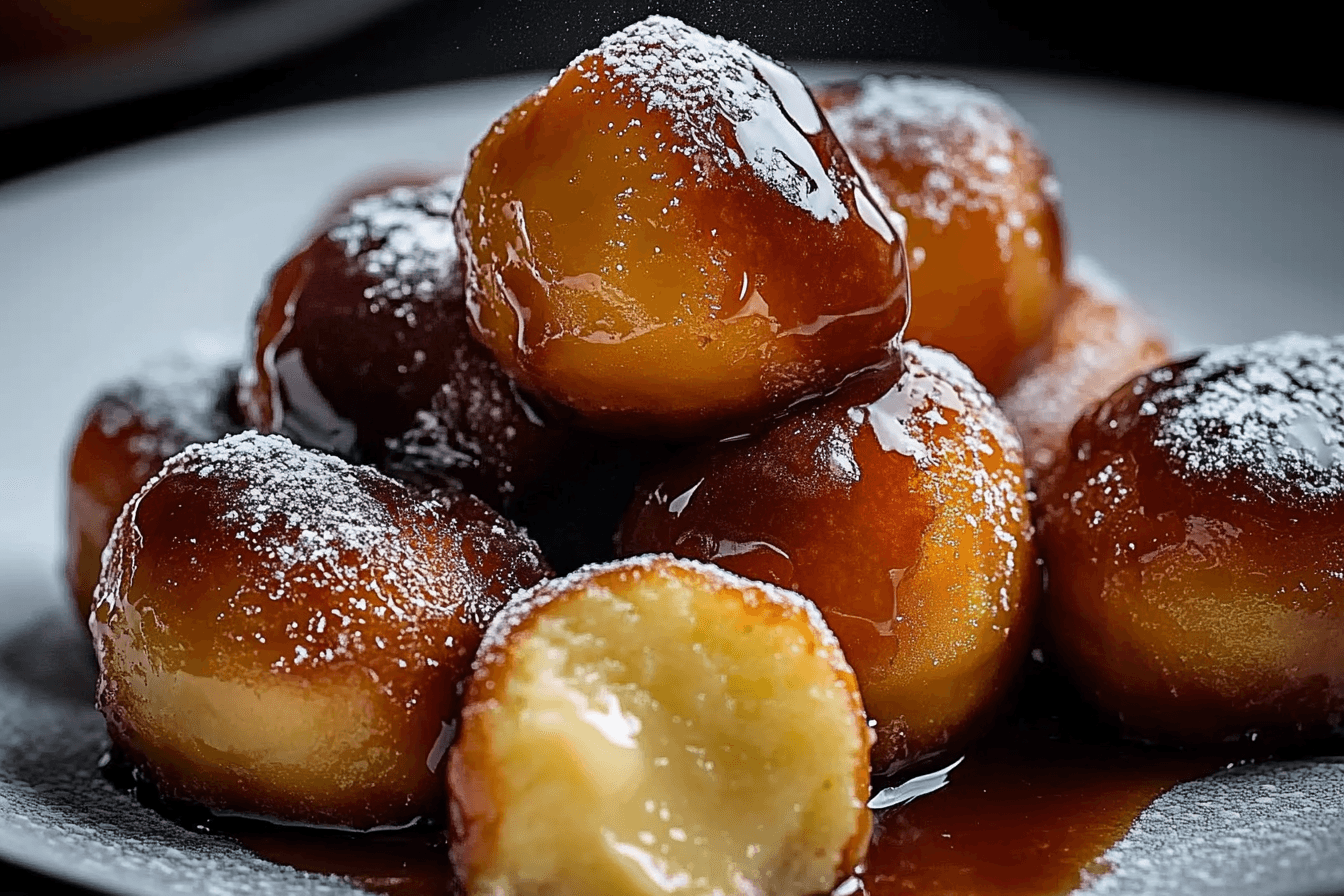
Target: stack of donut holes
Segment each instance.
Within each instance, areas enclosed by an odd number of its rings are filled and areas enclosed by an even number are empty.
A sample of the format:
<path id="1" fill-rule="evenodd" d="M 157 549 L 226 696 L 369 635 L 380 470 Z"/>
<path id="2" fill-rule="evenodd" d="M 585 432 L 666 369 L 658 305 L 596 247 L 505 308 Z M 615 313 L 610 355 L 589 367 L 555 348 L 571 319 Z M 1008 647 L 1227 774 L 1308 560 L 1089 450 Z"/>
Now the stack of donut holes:
<path id="1" fill-rule="evenodd" d="M 809 90 L 791 71 L 739 44 L 654 16 L 608 37 L 490 127 L 458 176 L 392 178 L 339 200 L 274 276 L 260 303 L 246 360 L 196 352 L 105 391 L 88 413 L 70 459 L 68 579 L 101 664 L 98 697 L 117 755 L 157 799 L 286 822 L 363 829 L 446 822 L 458 875 L 469 893 L 708 892 L 816 893 L 833 888 L 864 861 L 870 778 L 899 776 L 959 752 L 994 719 L 1034 645 L 1129 736 L 1187 745 L 1267 735 L 1295 742 L 1339 733 L 1344 709 L 1344 341 L 1293 335 L 1171 363 L 1162 332 L 1090 263 L 1067 260 L 1058 186 L 1028 127 L 994 94 L 949 80 L 876 76 Z"/>

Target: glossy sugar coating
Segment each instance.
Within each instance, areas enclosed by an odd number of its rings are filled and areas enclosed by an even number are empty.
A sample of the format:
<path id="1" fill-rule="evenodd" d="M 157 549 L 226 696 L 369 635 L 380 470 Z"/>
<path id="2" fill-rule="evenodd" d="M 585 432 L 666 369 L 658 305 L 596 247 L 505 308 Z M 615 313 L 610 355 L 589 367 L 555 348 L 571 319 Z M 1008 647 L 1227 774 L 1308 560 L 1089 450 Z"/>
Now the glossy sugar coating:
<path id="1" fill-rule="evenodd" d="M 471 336 L 465 314 L 459 259 L 451 216 L 461 180 L 451 176 L 424 187 L 398 186 L 353 200 L 342 215 L 280 268 L 257 312 L 252 362 L 244 369 L 240 403 L 249 426 L 283 434 L 302 444 L 361 462 L 378 464 L 422 482 L 467 489 L 499 507 L 539 478 L 569 440 L 567 432 L 544 419 Z"/>
<path id="2" fill-rule="evenodd" d="M 787 415 L 759 436 L 693 447 L 646 477 L 622 525 L 617 549 L 624 555 L 663 551 L 711 562 L 745 576 L 795 590 L 816 602 L 854 667 L 877 738 L 872 760 L 875 774 L 893 773 L 939 751 L 960 746 L 995 710 L 1025 654 L 1037 589 L 1020 444 L 1011 426 L 963 364 L 940 350 L 905 343 L 905 376 L 894 365 L 854 377 L 832 396 Z"/>
<path id="3" fill-rule="evenodd" d="M 1344 339 L 1292 335 L 1215 350 L 1192 360 L 1160 367 L 1123 386 L 1073 428 L 1066 453 L 1042 484 L 1039 506 L 1040 542 L 1048 572 L 1047 626 L 1054 652 L 1081 691 L 1136 736 L 1180 743 L 1208 743 L 1251 737 L 1264 741 L 1299 740 L 1339 730 L 1344 718 L 1344 423 Z"/>
<path id="4" fill-rule="evenodd" d="M 370 469 L 298 448 L 284 438 L 246 433 L 179 453 L 126 507 L 109 542 L 91 624 L 100 667 L 98 701 L 114 743 L 162 798 L 195 802 L 217 812 L 257 815 L 285 821 L 363 829 L 443 816 L 442 759 L 453 734 L 458 692 L 486 623 L 516 590 L 534 584 L 547 572 L 533 543 L 478 500 L 467 496 L 422 496 Z"/>
<path id="5" fill-rule="evenodd" d="M 815 93 L 834 132 L 892 207 L 908 221 L 906 241 L 914 301 L 906 337 L 956 353 L 993 394 L 999 395 L 1011 380 L 1015 359 L 1045 333 L 1058 303 L 1065 267 L 1058 188 L 1046 157 L 1027 128 L 1001 98 L 988 91 L 945 79 L 871 75 L 859 81 L 830 85 Z"/>
<path id="6" fill-rule="evenodd" d="M 70 455 L 66 508 L 66 577 L 79 619 L 87 621 L 101 567 L 101 556 L 122 508 L 160 468 L 164 461 L 191 443 L 215 440 L 239 429 L 234 402 L 237 366 L 224 366 L 233 359 L 211 344 L 203 343 L 188 351 L 156 361 L 129 379 L 106 388 L 87 411 Z"/>
<path id="7" fill-rule="evenodd" d="M 998 402 L 1022 438 L 1026 465 L 1035 479 L 1051 468 L 1065 445 L 1070 429 L 1080 416 L 1128 380 L 1169 360 L 1169 348 L 1160 327 L 1090 260 L 1076 259 L 1069 272 L 1064 303 L 1043 337 L 1019 362 L 1020 373 Z"/>
<path id="8" fill-rule="evenodd" d="M 636 434 L 684 437 L 778 410 L 802 396 L 831 389 L 851 372 L 881 359 L 905 322 L 907 281 L 901 238 L 861 180 L 797 75 L 736 42 L 709 37 L 675 20 L 654 16 L 612 35 L 495 123 L 473 152 L 457 215 L 473 329 L 518 383 L 579 414 L 593 427 Z"/>
<path id="9" fill-rule="evenodd" d="M 461 734 L 450 755 L 448 780 L 452 810 L 453 860 L 468 893 L 513 894 L 811 894 L 828 892 L 862 863 L 870 832 L 868 754 L 871 739 L 853 673 L 816 608 L 800 596 L 705 565 L 660 555 L 592 566 L 524 593 L 494 620 L 486 634 L 465 696 Z"/>

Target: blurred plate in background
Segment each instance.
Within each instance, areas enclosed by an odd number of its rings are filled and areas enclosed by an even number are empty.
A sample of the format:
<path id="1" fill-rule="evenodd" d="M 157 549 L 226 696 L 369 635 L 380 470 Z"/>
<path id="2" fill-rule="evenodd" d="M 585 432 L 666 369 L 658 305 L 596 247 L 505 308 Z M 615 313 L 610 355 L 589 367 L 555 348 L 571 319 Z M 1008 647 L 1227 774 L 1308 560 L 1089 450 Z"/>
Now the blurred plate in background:
<path id="1" fill-rule="evenodd" d="M 11 0 L 0 5 L 0 128 L 198 82 L 240 70 L 332 39 L 409 2 L 405 0 L 61 0 Z"/>

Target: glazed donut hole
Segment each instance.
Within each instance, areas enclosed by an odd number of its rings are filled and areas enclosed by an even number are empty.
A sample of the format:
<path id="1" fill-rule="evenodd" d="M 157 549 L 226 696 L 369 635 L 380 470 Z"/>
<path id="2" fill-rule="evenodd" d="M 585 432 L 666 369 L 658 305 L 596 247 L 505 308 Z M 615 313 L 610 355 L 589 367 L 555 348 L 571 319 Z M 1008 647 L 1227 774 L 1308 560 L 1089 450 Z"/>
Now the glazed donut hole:
<path id="1" fill-rule="evenodd" d="M 234 399 L 238 371 L 232 357 L 211 343 L 204 343 L 154 362 L 135 375 L 102 391 L 86 412 L 69 459 L 66 504 L 66 578 L 81 624 L 87 621 L 101 568 L 101 557 L 121 509 L 160 468 L 163 462 L 192 442 L 212 441 L 239 429 Z"/>
<path id="2" fill-rule="evenodd" d="M 1047 157 L 1018 115 L 997 94 L 955 81 L 924 77 L 871 75 L 860 80 L 821 87 L 815 95 L 836 135 L 887 201 L 908 223 L 906 239 L 914 297 L 906 338 L 947 350 L 962 359 L 992 394 L 1001 394 L 1010 381 L 1015 359 L 1044 335 L 1057 307 L 1064 271 L 1063 235 L 1057 188 Z"/>
<path id="3" fill-rule="evenodd" d="M 896 364 L 857 375 L 827 399 L 795 411 L 752 438 L 696 445 L 646 475 L 622 524 L 617 544 L 620 555 L 665 552 L 703 561 L 803 594 L 818 605 L 854 668 L 877 739 L 871 758 L 874 775 L 891 774 L 966 743 L 996 713 L 1025 656 L 1037 596 L 1031 526 L 1020 446 L 1011 426 L 963 364 L 939 349 L 905 343 L 905 374 Z"/>
<path id="4" fill-rule="evenodd" d="M 1261 743 L 1298 742 L 1340 732 L 1344 724 L 1344 438 L 1344 339 L 1288 335 L 1255 343 L 1218 349 L 1192 360 L 1156 368 L 1121 388 L 1075 426 L 1057 467 L 1046 478 L 1039 503 L 1041 548 L 1048 570 L 1047 629 L 1054 653 L 1080 691 L 1132 736 L 1182 745 L 1252 739 Z"/>
<path id="5" fill-rule="evenodd" d="M 1035 480 L 1051 468 L 1063 448 L 1074 423 L 1093 405 L 1105 399 L 1122 383 L 1169 360 L 1170 354 L 1165 335 L 1148 314 L 1130 300 L 1124 291 L 1089 259 L 1076 259 L 1070 269 L 1064 302 L 1042 340 L 1019 361 L 1019 375 L 998 402 L 1022 438 L 1026 465 Z"/>
<path id="6" fill-rule="evenodd" d="M 473 331 L 520 386 L 581 417 L 589 427 L 635 435 L 686 438 L 767 415 L 806 395 L 829 390 L 855 370 L 884 359 L 906 316 L 907 279 L 901 238 L 863 183 L 797 75 L 738 43 L 705 35 L 673 19 L 654 16 L 612 35 L 495 123 L 472 153 L 457 217 Z"/>
<path id="7" fill-rule="evenodd" d="M 448 760 L 454 863 L 468 893 L 521 894 L 771 893 L 782 896 L 828 892 L 862 863 L 872 822 L 867 809 L 869 733 L 853 674 L 816 609 L 796 595 L 712 567 L 662 556 L 586 568 L 520 596 L 490 626 L 466 690 L 460 734 Z"/>
<path id="8" fill-rule="evenodd" d="M 425 186 L 398 186 L 358 198 L 277 271 L 256 314 L 253 357 L 241 376 L 240 404 L 248 425 L 354 461 L 375 464 L 419 483 L 468 490 L 500 508 L 546 473 L 549 459 L 563 452 L 571 438 L 566 430 L 549 422 L 502 372 L 488 352 L 471 337 L 466 317 L 460 264 L 451 216 L 461 179 L 449 176 Z"/>
<path id="9" fill-rule="evenodd" d="M 458 692 L 486 623 L 516 590 L 537 583 L 548 571 L 531 541 L 478 500 L 465 495 L 422 496 L 366 467 L 300 449 L 281 437 L 246 433 L 186 449 L 167 463 L 124 509 L 110 541 L 90 623 L 100 667 L 98 698 L 114 746 L 159 799 L 197 804 L 214 812 L 355 829 L 395 826 L 443 816 L 442 760 L 451 737 Z"/>

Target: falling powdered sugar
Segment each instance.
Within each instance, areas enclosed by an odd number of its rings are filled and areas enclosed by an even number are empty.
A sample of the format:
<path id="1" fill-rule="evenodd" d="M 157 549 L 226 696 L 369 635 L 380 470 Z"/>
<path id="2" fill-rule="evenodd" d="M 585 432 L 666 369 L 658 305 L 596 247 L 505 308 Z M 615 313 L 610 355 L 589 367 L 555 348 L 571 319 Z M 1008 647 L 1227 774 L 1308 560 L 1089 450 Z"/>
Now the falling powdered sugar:
<path id="1" fill-rule="evenodd" d="M 745 164 L 790 203 L 833 225 L 849 217 L 845 197 L 854 193 L 857 182 L 852 175 L 836 171 L 830 159 L 822 159 L 808 138 L 823 132 L 824 124 L 809 92 L 794 73 L 736 41 L 706 35 L 671 17 L 652 16 L 604 39 L 594 53 L 622 90 L 629 90 L 648 110 L 668 116 L 673 135 L 685 143 L 666 147 L 697 160 L 708 159 L 726 173 Z M 600 78 L 587 53 L 574 61 L 573 67 L 595 84 Z"/>
<path id="2" fill-rule="evenodd" d="M 1292 333 L 1254 343 L 1215 349 L 1164 377 L 1149 376 L 1155 387 L 1139 410 L 1140 416 L 1158 416 L 1154 444 L 1170 453 L 1189 474 L 1214 479 L 1240 474 L 1268 496 L 1332 496 L 1344 492 L 1344 337 L 1329 338 Z"/>

